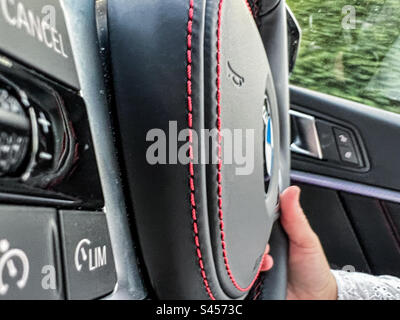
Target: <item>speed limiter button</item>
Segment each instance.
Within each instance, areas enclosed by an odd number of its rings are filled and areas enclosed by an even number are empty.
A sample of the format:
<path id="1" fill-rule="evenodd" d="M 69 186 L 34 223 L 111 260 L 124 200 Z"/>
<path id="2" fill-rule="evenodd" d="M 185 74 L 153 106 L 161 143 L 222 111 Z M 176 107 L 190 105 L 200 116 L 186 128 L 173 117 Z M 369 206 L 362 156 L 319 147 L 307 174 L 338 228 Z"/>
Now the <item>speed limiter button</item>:
<path id="1" fill-rule="evenodd" d="M 78 300 L 99 298 L 112 292 L 116 284 L 116 277 L 114 260 L 111 245 L 105 214 L 96 212 L 66 211 L 61 211 L 60 216 L 61 230 L 63 246 L 66 281 L 66 291 L 68 299 Z"/>

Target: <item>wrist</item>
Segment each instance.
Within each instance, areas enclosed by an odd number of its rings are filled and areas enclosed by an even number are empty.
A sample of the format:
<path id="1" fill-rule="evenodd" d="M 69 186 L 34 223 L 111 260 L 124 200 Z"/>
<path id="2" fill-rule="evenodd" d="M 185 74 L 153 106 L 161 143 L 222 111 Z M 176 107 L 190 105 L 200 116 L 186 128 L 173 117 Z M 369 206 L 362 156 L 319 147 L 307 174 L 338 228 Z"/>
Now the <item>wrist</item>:
<path id="1" fill-rule="evenodd" d="M 325 272 L 326 277 L 324 282 L 321 277 L 322 282 L 318 284 L 306 285 L 305 287 L 304 283 L 297 283 L 289 280 L 288 286 L 287 297 L 288 300 L 338 300 L 338 285 L 335 277 L 332 272 L 328 269 L 328 273 Z"/>
<path id="2" fill-rule="evenodd" d="M 329 285 L 328 287 L 327 296 L 327 300 L 338 300 L 338 287 L 337 282 L 335 277 L 331 271 L 329 271 L 330 275 Z"/>

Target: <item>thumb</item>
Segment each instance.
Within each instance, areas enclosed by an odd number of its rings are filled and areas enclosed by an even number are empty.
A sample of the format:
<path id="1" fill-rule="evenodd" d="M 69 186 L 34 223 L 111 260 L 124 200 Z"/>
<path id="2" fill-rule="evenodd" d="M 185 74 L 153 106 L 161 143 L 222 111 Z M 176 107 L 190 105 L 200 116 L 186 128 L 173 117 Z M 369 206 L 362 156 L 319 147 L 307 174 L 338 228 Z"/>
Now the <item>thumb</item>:
<path id="1" fill-rule="evenodd" d="M 292 186 L 285 190 L 281 197 L 281 222 L 283 227 L 288 235 L 291 242 L 297 246 L 303 248 L 311 248 L 315 247 L 318 243 L 318 239 L 316 235 L 313 231 L 300 205 L 299 199 L 301 190 L 296 186 Z"/>

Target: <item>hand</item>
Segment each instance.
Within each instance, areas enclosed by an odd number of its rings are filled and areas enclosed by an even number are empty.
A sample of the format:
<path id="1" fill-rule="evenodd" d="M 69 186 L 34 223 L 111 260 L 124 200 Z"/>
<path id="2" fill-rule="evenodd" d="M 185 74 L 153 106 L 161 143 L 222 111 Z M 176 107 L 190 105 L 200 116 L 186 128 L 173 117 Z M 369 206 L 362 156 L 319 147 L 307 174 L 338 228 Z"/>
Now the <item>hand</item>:
<path id="1" fill-rule="evenodd" d="M 281 195 L 281 221 L 282 225 L 289 237 L 289 266 L 287 300 L 337 300 L 337 286 L 336 281 L 331 271 L 322 247 L 318 237 L 312 229 L 300 205 L 299 199 L 301 190 L 297 187 L 290 187 Z M 264 257 L 262 269 L 264 271 L 271 269 L 273 262 L 272 258 L 268 255 L 269 247 L 268 247 Z"/>

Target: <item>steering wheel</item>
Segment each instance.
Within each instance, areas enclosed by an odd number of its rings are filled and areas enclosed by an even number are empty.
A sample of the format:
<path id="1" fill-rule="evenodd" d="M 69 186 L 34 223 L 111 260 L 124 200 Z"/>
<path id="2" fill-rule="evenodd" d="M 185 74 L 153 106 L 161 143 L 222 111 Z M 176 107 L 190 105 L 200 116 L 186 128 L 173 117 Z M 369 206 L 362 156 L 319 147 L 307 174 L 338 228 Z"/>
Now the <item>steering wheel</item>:
<path id="1" fill-rule="evenodd" d="M 109 0 L 109 39 L 115 95 L 115 105 L 121 137 L 122 151 L 130 196 L 132 200 L 134 222 L 145 272 L 157 297 L 161 299 L 284 299 L 286 294 L 286 272 L 287 242 L 277 221 L 279 216 L 279 193 L 289 185 L 289 139 L 286 18 L 285 1 L 273 0 L 256 1 L 236 0 Z M 269 241 L 275 261 L 274 270 L 260 275 L 262 256 Z M 211 133 L 204 140 L 202 132 Z"/>

